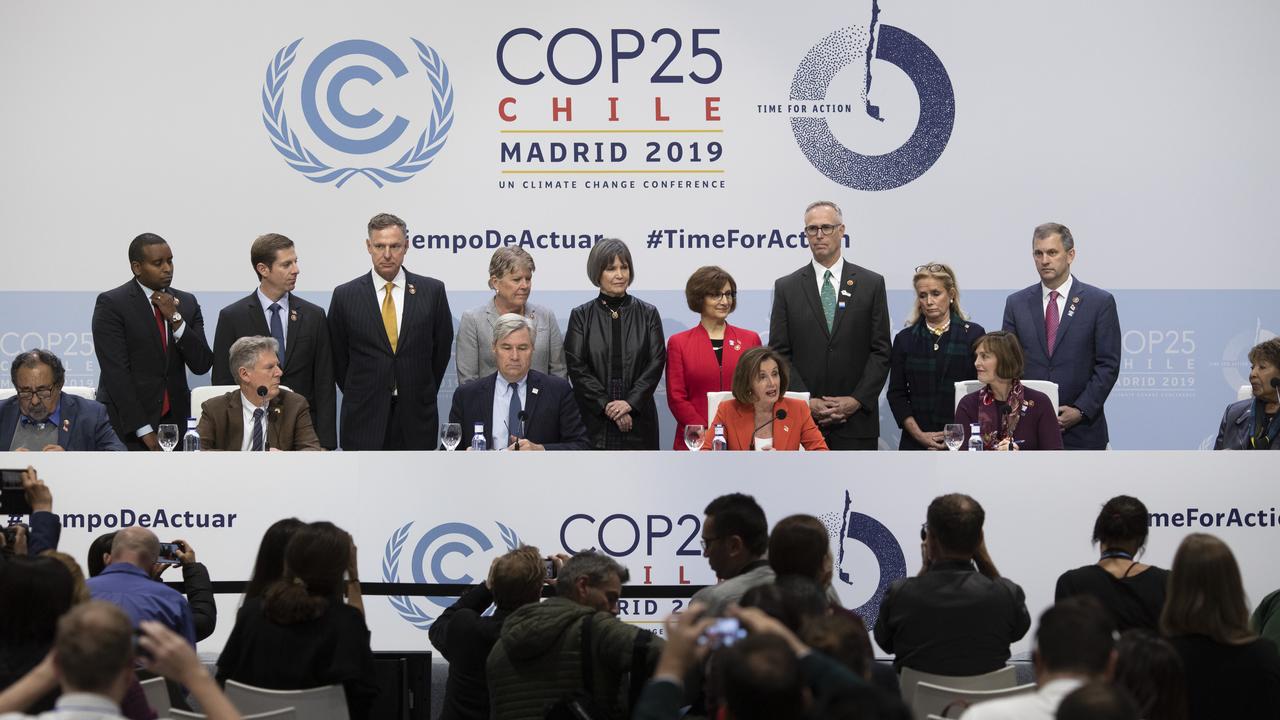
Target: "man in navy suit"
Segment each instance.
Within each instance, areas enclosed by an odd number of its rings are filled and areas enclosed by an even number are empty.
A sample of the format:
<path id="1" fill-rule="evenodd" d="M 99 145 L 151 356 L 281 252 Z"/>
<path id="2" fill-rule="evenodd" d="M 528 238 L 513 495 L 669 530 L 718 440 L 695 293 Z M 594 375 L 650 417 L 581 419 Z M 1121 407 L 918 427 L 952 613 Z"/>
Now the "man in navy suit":
<path id="1" fill-rule="evenodd" d="M 235 385 L 239 382 L 229 362 L 230 348 L 239 338 L 260 336 L 273 337 L 280 348 L 282 377 L 280 383 L 309 403 L 312 424 L 321 446 L 327 449 L 336 449 L 336 396 L 333 371 L 333 359 L 325 310 L 299 297 L 293 292 L 299 272 L 297 253 L 292 240 L 280 234 L 268 233 L 257 238 L 251 246 L 250 258 L 260 286 L 246 297 L 222 309 L 218 317 L 213 348 L 212 381 L 214 385 Z"/>
<path id="2" fill-rule="evenodd" d="M 1007 296 L 1002 328 L 1017 335 L 1026 356 L 1025 378 L 1056 382 L 1059 392 L 1058 416 L 1065 449 L 1106 449 L 1109 439 L 1103 406 L 1118 377 L 1122 339 L 1115 300 L 1109 292 L 1076 280 L 1069 271 L 1075 256 L 1074 241 L 1068 227 L 1057 223 L 1044 223 L 1033 232 L 1033 257 L 1042 282 Z"/>
<path id="3" fill-rule="evenodd" d="M 202 313 L 194 295 L 170 287 L 174 269 L 173 254 L 166 240 L 150 232 L 133 238 L 128 253 L 133 278 L 116 288 L 98 295 L 91 324 L 96 355 L 101 369 L 97 398 L 105 405 L 116 433 L 129 449 L 160 451 L 156 430 L 163 422 L 184 425 L 190 414 L 190 395 L 186 371 L 199 375 L 209 372 L 213 357 L 205 336 Z"/>
<path id="4" fill-rule="evenodd" d="M 462 449 L 469 449 L 475 425 L 480 424 L 491 447 L 505 447 L 511 450 L 570 450 L 587 449 L 589 441 L 571 386 L 566 380 L 531 370 L 535 329 L 531 320 L 519 314 L 510 313 L 500 316 L 495 324 L 493 348 L 498 371 L 459 387 L 454 394 L 448 421 L 462 425 Z"/>
<path id="5" fill-rule="evenodd" d="M 12 361 L 11 377 L 17 396 L 0 403 L 0 450 L 25 451 L 125 451 L 125 447 L 112 427 L 105 407 L 98 402 L 62 392 L 65 376 L 64 366 L 55 354 L 39 348 L 23 353 Z"/>
<path id="6" fill-rule="evenodd" d="M 406 223 L 393 214 L 378 214 L 369 221 L 366 244 L 374 269 L 334 289 L 328 315 L 335 378 L 342 393 L 339 446 L 345 450 L 416 450 L 436 448 L 438 432 L 437 394 L 452 352 L 453 324 L 443 282 L 405 271 L 402 266 L 408 245 Z"/>

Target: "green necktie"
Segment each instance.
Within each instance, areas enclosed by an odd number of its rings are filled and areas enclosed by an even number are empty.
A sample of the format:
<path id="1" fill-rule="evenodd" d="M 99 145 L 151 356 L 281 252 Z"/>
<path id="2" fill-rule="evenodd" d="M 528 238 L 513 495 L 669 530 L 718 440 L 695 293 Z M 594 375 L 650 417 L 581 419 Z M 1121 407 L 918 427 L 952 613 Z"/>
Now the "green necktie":
<path id="1" fill-rule="evenodd" d="M 832 281 L 832 273 L 828 269 L 824 274 L 821 292 L 821 299 L 828 329 L 829 331 L 833 328 L 833 324 L 836 306 L 836 295 Z"/>

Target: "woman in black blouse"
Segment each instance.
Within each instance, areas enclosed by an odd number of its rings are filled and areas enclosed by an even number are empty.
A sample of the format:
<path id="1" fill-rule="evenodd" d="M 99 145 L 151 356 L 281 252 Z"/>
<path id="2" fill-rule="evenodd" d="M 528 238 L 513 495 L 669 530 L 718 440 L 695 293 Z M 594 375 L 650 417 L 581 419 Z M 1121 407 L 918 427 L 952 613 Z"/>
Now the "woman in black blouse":
<path id="1" fill-rule="evenodd" d="M 1092 540 L 1099 546 L 1100 558 L 1098 562 L 1063 573 L 1056 583 L 1055 602 L 1076 595 L 1093 595 L 1111 612 L 1120 633 L 1135 628 L 1157 631 L 1164 603 L 1169 571 L 1139 562 L 1148 534 L 1148 514 L 1146 506 L 1138 499 L 1123 495 L 1112 498 L 1104 505 L 1095 522 Z"/>
<path id="2" fill-rule="evenodd" d="M 906 328 L 898 333 L 893 342 L 887 400 L 902 432 L 899 450 L 942 450 L 946 448 L 943 438 L 944 426 L 954 420 L 954 382 L 976 379 L 974 343 L 986 333 L 983 327 L 968 320 L 960 307 L 958 286 L 953 270 L 945 264 L 931 263 L 917 267 L 913 282 L 916 300 Z"/>
<path id="3" fill-rule="evenodd" d="M 281 690 L 306 689 L 341 683 L 344 687 L 350 717 L 354 720 L 368 719 L 378 691 L 368 630 L 360 601 L 355 547 L 350 535 L 330 522 L 315 522 L 297 530 L 285 550 L 285 574 L 260 596 L 247 599 L 238 613 L 235 625 L 218 660 L 216 677 L 221 682 L 232 680 L 256 687 Z M 349 601 L 343 601 L 345 590 Z"/>
<path id="4" fill-rule="evenodd" d="M 587 276 L 600 290 L 598 297 L 572 310 L 564 343 L 568 372 L 593 449 L 614 450 L 659 450 L 659 428 L 654 393 L 662 376 L 666 360 L 665 344 L 660 315 L 654 306 L 633 297 L 627 292 L 635 277 L 630 251 L 620 239 L 604 239 L 592 247 L 587 262 Z"/>

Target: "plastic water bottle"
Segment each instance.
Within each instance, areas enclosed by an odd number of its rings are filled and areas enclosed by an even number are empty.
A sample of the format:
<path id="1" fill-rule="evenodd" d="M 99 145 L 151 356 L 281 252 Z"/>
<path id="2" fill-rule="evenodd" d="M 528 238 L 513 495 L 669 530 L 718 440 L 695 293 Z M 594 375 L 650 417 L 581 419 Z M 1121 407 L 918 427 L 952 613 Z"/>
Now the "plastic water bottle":
<path id="1" fill-rule="evenodd" d="M 725 432 L 723 424 L 716 424 L 714 427 L 714 435 L 712 445 L 712 451 L 723 451 L 727 450 L 727 441 L 725 437 Z"/>
<path id="2" fill-rule="evenodd" d="M 183 451 L 189 452 L 200 451 L 200 437 L 197 430 L 197 419 L 190 417 L 187 420 L 187 429 L 183 438 Z"/>
<path id="3" fill-rule="evenodd" d="M 483 423 L 475 423 L 473 436 L 471 440 L 471 446 L 474 451 L 484 451 L 488 450 L 488 442 L 484 432 Z"/>
<path id="4" fill-rule="evenodd" d="M 972 451 L 980 451 L 984 450 L 981 435 L 980 427 L 978 423 L 974 423 L 970 425 L 970 432 L 967 444 L 967 450 Z"/>

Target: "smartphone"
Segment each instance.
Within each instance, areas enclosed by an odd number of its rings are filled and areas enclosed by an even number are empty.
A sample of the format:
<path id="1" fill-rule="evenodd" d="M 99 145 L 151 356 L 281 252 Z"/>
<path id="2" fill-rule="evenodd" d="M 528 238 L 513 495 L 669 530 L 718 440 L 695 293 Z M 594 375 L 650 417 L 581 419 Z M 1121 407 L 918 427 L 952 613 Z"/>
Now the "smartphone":
<path id="1" fill-rule="evenodd" d="M 180 565 L 181 561 L 178 555 L 182 550 L 181 546 L 177 543 L 160 543 L 160 553 L 157 562 L 162 564 L 175 565 Z"/>
<path id="2" fill-rule="evenodd" d="M 22 475 L 24 471 L 20 469 L 1 469 L 0 474 L 0 514 L 15 515 L 28 515 L 32 512 L 32 508 L 26 497 L 26 493 L 23 486 Z"/>
<path id="3" fill-rule="evenodd" d="M 556 575 L 556 570 L 554 562 L 551 558 L 544 558 L 545 574 L 546 580 L 555 579 Z"/>
<path id="4" fill-rule="evenodd" d="M 736 641 L 746 637 L 747 633 L 737 618 L 725 617 L 716 619 L 704 632 L 698 639 L 699 645 L 706 646 L 713 650 L 732 646 Z"/>

